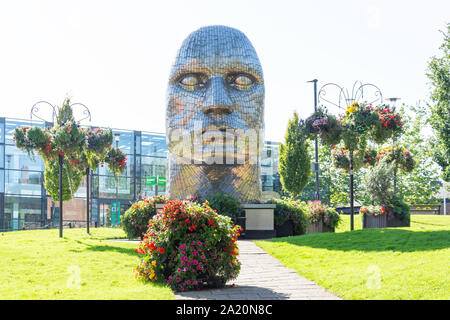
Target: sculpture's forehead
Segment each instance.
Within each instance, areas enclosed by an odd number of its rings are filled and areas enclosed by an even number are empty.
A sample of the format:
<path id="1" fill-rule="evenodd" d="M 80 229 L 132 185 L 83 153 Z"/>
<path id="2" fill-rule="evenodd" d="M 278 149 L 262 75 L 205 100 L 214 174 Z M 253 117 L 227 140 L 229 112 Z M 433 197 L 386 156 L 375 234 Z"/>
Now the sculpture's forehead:
<path id="1" fill-rule="evenodd" d="M 230 68 L 244 69 L 249 68 L 254 70 L 262 75 L 262 69 L 256 52 L 247 37 L 240 31 L 229 27 L 221 26 L 211 26 L 202 28 L 190 34 L 184 41 L 178 52 L 177 57 L 172 69 L 172 74 L 182 69 L 188 70 L 192 69 L 203 68 L 215 69 Z"/>

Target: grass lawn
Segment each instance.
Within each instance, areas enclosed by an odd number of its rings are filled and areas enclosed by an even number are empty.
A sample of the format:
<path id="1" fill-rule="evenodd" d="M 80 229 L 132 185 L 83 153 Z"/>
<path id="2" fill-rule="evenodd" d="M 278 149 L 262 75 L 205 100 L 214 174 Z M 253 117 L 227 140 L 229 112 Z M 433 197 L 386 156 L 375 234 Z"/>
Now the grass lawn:
<path id="1" fill-rule="evenodd" d="M 355 216 L 355 231 L 350 232 L 350 217 L 345 215 L 342 225 L 333 233 L 314 234 L 260 241 L 255 243 L 278 259 L 286 266 L 295 270 L 301 275 L 316 282 L 333 293 L 345 299 L 450 299 L 450 216 L 438 216 L 412 215 L 410 228 L 362 229 L 360 216 Z"/>
<path id="2" fill-rule="evenodd" d="M 59 239 L 59 230 L 37 230 L 0 233 L 0 299 L 166 299 L 174 299 L 172 290 L 167 286 L 140 282 L 134 279 L 132 269 L 136 264 L 138 255 L 133 251 L 137 247 L 136 243 L 103 241 L 112 238 L 125 238 L 125 234 L 121 229 L 91 228 L 91 235 L 87 235 L 85 229 L 64 229 L 64 239 Z"/>

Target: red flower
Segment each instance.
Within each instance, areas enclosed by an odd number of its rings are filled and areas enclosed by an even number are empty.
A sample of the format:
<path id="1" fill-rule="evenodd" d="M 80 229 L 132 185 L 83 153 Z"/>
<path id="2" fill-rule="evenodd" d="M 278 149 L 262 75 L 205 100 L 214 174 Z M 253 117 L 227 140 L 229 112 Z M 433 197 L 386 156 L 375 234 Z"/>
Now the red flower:
<path id="1" fill-rule="evenodd" d="M 165 252 L 164 248 L 159 248 L 157 251 L 160 253 L 164 253 Z"/>

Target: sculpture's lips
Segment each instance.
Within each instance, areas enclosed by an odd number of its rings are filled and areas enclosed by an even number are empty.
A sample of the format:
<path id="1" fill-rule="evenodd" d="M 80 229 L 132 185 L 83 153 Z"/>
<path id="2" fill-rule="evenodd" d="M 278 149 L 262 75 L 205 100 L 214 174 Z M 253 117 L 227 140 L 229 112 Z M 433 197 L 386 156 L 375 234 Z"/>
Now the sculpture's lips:
<path id="1" fill-rule="evenodd" d="M 224 145 L 228 143 L 233 143 L 234 145 L 235 131 L 233 128 L 226 126 L 219 126 L 221 127 L 213 126 L 209 126 L 202 129 L 202 140 L 203 144 L 212 144 L 212 143 L 216 144 Z"/>
<path id="2" fill-rule="evenodd" d="M 207 126 L 203 128 L 202 129 L 202 135 L 206 134 L 215 133 L 224 135 L 225 134 L 229 134 L 234 135 L 234 128 L 228 126 L 222 125 L 224 126 Z"/>

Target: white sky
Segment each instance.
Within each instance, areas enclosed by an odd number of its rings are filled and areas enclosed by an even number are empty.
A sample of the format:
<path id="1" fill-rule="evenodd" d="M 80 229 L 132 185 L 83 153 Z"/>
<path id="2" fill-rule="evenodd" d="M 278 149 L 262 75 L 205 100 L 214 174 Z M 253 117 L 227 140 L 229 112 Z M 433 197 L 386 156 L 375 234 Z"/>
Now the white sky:
<path id="1" fill-rule="evenodd" d="M 444 30 L 450 19 L 450 0 L 408 1 L 352 1 L 348 0 L 296 1 L 205 0 L 173 1 L 35 1 L 0 0 L 0 116 L 29 119 L 31 106 L 41 99 L 60 105 L 68 92 L 73 102 L 81 102 L 87 105 L 92 113 L 92 125 L 157 132 L 164 132 L 167 78 L 177 50 L 187 35 L 202 26 L 216 24 L 227 25 L 243 31 L 254 45 L 262 64 L 266 86 L 266 107 L 265 112 L 266 140 L 281 141 L 284 137 L 287 120 L 296 109 L 302 117 L 306 117 L 313 111 L 313 86 L 305 81 L 317 78 L 320 86 L 328 82 L 335 82 L 351 90 L 355 80 L 376 84 L 381 90 L 384 97 L 401 97 L 403 103 L 413 104 L 428 97 L 430 88 L 425 74 L 429 58 L 437 53 L 444 36 L 438 30 Z"/>

